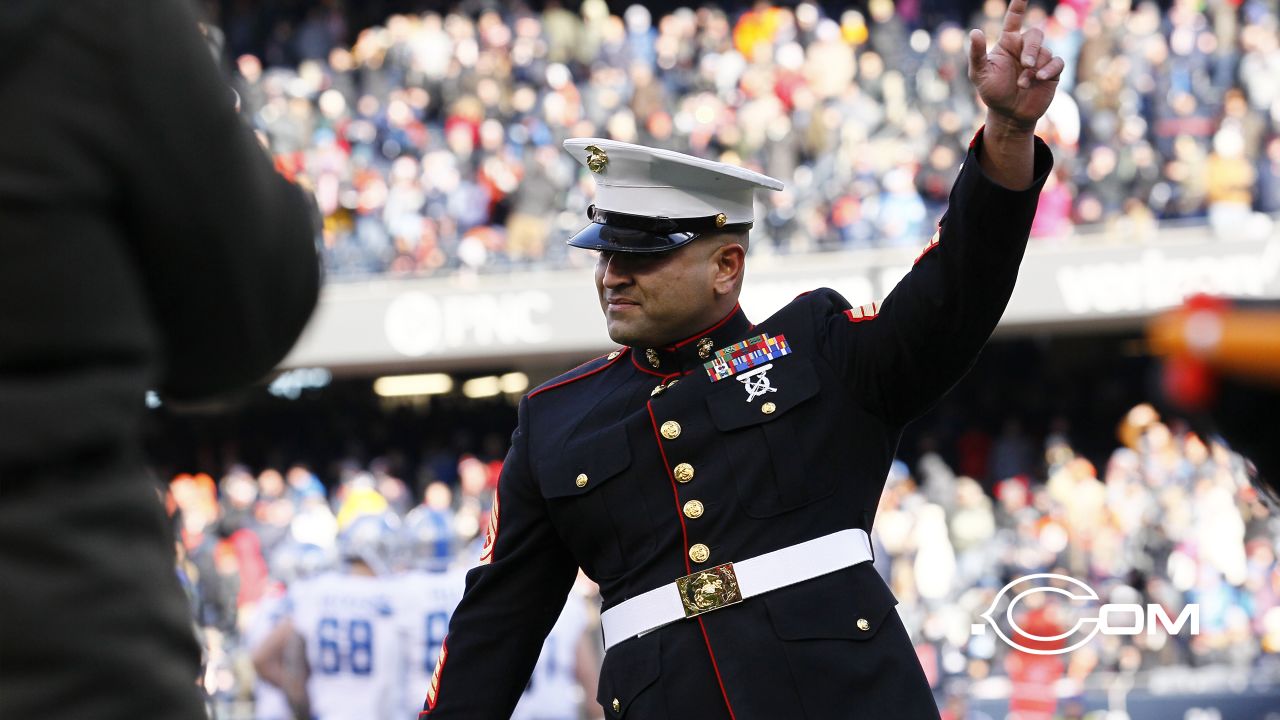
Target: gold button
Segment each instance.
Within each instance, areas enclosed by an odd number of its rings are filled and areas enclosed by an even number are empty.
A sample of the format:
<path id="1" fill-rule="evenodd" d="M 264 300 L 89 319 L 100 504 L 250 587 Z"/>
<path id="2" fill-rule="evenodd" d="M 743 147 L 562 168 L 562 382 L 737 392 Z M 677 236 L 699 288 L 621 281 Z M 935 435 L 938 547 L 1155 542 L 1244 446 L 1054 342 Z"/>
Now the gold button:
<path id="1" fill-rule="evenodd" d="M 691 519 L 696 519 L 701 517 L 704 512 L 704 506 L 699 500 L 690 500 L 684 504 L 683 509 L 685 516 Z"/>
<path id="2" fill-rule="evenodd" d="M 776 410 L 776 405 L 771 402 L 765 402 L 761 407 L 761 412 L 765 414 L 773 414 Z"/>
<path id="3" fill-rule="evenodd" d="M 616 359 L 620 355 L 620 351 L 613 351 L 608 354 L 607 359 L 612 360 Z"/>
<path id="4" fill-rule="evenodd" d="M 685 483 L 689 482 L 693 479 L 695 472 L 693 466 L 688 463 L 681 463 L 674 467 L 674 476 L 677 481 L 681 483 Z"/>
<path id="5" fill-rule="evenodd" d="M 647 361 L 655 369 L 660 367 L 660 360 L 658 354 L 652 349 L 647 349 L 645 352 Z"/>
<path id="6" fill-rule="evenodd" d="M 618 698 L 614 698 L 611 704 L 612 710 L 616 713 L 620 712 L 621 708 L 621 704 Z"/>
<path id="7" fill-rule="evenodd" d="M 864 618 L 859 618 L 856 623 L 859 630 L 864 631 L 868 631 L 870 628 L 870 623 Z"/>
<path id="8" fill-rule="evenodd" d="M 689 550 L 689 556 L 692 561 L 696 563 L 703 563 L 708 560 L 710 553 L 709 548 L 705 545 L 700 543 L 692 546 Z"/>
<path id="9" fill-rule="evenodd" d="M 660 433 L 665 439 L 672 440 L 677 439 L 681 433 L 681 427 L 679 423 L 675 421 L 665 421 L 660 428 Z"/>
<path id="10" fill-rule="evenodd" d="M 588 483 L 589 477 L 585 474 L 579 474 L 576 478 L 575 483 L 578 488 L 585 487 Z"/>

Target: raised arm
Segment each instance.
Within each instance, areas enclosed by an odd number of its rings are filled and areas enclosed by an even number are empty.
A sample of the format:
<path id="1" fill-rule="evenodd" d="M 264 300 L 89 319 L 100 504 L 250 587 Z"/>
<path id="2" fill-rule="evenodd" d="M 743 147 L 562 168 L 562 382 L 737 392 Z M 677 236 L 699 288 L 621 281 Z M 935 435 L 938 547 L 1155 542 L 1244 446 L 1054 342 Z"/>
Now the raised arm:
<path id="1" fill-rule="evenodd" d="M 989 53 L 981 31 L 972 31 L 970 78 L 988 108 L 987 123 L 974 139 L 950 195 L 948 209 L 934 238 L 883 304 L 854 309 L 833 293 L 816 293 L 812 300 L 831 362 L 844 371 L 858 401 L 891 424 L 902 425 L 927 410 L 968 371 L 1003 314 L 1013 290 L 1035 212 L 1039 191 L 1052 167 L 1052 156 L 1047 146 L 1032 134 L 1037 120 L 1048 108 L 1064 63 L 1043 47 L 1040 30 L 1020 31 L 1027 0 L 1014 0 L 1008 10 L 1001 39 Z"/>

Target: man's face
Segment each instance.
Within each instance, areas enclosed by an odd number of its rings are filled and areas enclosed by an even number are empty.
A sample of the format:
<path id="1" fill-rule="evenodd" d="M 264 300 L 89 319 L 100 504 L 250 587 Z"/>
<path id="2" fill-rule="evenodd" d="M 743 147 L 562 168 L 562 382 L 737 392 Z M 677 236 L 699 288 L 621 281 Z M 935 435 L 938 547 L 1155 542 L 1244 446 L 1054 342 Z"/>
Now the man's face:
<path id="1" fill-rule="evenodd" d="M 725 314 L 717 292 L 717 250 L 720 244 L 708 238 L 701 238 L 672 251 L 661 253 L 630 253 L 603 251 L 599 253 L 595 270 L 595 281 L 610 338 L 619 344 L 642 347 L 662 345 L 683 339 L 715 323 Z"/>

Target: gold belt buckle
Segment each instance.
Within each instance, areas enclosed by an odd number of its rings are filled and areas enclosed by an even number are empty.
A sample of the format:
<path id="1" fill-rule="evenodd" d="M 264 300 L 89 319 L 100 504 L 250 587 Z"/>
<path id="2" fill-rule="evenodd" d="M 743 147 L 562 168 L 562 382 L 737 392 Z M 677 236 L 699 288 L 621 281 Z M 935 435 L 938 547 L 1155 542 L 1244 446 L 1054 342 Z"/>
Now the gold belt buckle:
<path id="1" fill-rule="evenodd" d="M 678 578 L 675 582 L 684 608 L 685 618 L 690 618 L 737 603 L 743 600 L 736 575 L 731 562 Z"/>

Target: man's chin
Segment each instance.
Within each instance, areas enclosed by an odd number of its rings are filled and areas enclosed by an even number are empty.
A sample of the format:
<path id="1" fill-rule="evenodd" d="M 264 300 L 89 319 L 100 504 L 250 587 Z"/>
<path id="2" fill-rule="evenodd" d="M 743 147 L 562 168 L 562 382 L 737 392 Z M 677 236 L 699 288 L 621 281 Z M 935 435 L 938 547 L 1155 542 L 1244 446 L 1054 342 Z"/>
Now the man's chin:
<path id="1" fill-rule="evenodd" d="M 610 338 L 613 342 L 622 345 L 631 347 L 646 346 L 644 339 L 644 334 L 632 326 L 632 324 L 615 320 L 607 319 L 607 331 Z"/>

